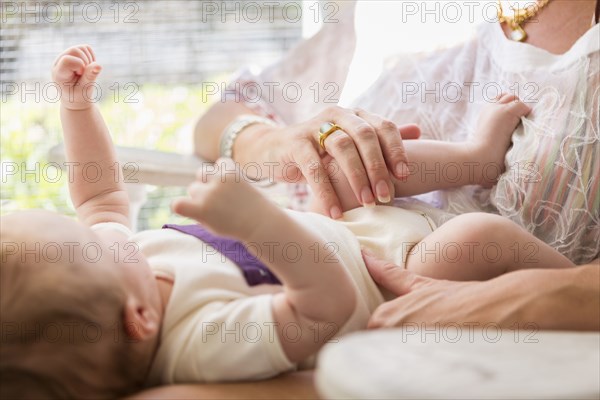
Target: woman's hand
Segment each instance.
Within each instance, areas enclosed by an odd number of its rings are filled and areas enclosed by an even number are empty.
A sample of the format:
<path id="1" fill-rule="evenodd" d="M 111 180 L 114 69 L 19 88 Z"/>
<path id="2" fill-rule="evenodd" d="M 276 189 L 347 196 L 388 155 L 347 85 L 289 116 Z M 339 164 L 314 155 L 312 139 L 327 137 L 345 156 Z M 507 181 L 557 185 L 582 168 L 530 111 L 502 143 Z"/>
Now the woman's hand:
<path id="1" fill-rule="evenodd" d="M 600 330 L 600 260 L 579 267 L 566 269 L 525 269 L 502 275 L 489 281 L 477 282 L 460 282 L 440 280 L 419 276 L 396 265 L 376 258 L 364 250 L 363 257 L 370 274 L 377 283 L 399 297 L 380 305 L 371 316 L 368 328 L 395 327 L 414 323 L 421 327 L 435 327 L 463 325 L 471 329 L 480 329 L 489 324 L 505 329 L 522 328 L 576 330 Z"/>
<path id="2" fill-rule="evenodd" d="M 398 297 L 379 306 L 372 315 L 368 327 L 370 328 L 397 327 L 407 324 L 418 323 L 426 326 L 435 325 L 460 324 L 466 320 L 464 315 L 466 311 L 460 304 L 464 301 L 470 301 L 469 291 L 474 290 L 479 282 L 458 282 L 432 279 L 418 275 L 392 263 L 380 260 L 367 251 L 363 249 L 363 258 L 372 277 L 377 283 Z"/>
<path id="3" fill-rule="evenodd" d="M 388 203 L 394 196 L 394 187 L 391 180 L 391 175 L 401 180 L 408 175 L 407 158 L 401 139 L 417 139 L 421 130 L 415 125 L 396 126 L 393 122 L 362 110 L 350 110 L 335 106 L 327 109 L 307 122 L 287 127 L 284 132 L 275 132 L 271 146 L 271 160 L 282 164 L 284 173 L 278 178 L 289 182 L 298 181 L 301 176 L 312 189 L 323 213 L 337 219 L 342 216 L 341 205 L 328 177 L 339 171 L 327 171 L 323 161 L 328 155 L 334 158 L 348 180 L 356 198 L 362 205 L 373 205 L 377 202 Z M 320 127 L 327 122 L 334 123 L 342 128 L 329 136 L 324 142 L 325 150 L 319 145 Z M 239 140 L 243 140 L 241 134 Z"/>

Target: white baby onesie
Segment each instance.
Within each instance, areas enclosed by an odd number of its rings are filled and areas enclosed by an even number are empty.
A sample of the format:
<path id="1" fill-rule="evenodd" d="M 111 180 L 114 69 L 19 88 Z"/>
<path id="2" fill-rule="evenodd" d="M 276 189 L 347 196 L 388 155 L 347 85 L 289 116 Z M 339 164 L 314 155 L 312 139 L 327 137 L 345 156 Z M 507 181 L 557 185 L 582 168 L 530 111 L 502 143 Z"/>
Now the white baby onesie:
<path id="1" fill-rule="evenodd" d="M 165 310 L 160 343 L 150 374 L 149 383 L 154 384 L 265 379 L 298 367 L 287 359 L 277 334 L 271 306 L 272 296 L 283 289 L 278 285 L 248 286 L 239 268 L 231 261 L 197 238 L 172 229 L 151 230 L 133 234 L 120 224 L 107 223 L 96 225 L 93 229 L 115 229 L 129 234 L 131 240 L 136 243 L 156 275 L 164 277 L 173 281 L 171 296 Z M 350 320 L 338 330 L 337 337 L 349 332 L 364 329 L 373 310 L 385 300 L 369 275 L 361 255 L 361 245 L 366 246 L 381 257 L 401 265 L 405 257 L 404 243 L 416 243 L 431 231 L 430 222 L 417 212 L 391 207 L 379 206 L 371 209 L 361 208 L 345 213 L 343 221 L 335 221 L 317 214 L 288 211 L 296 221 L 315 234 L 315 241 L 327 244 L 320 250 L 334 253 L 351 276 L 357 292 L 357 306 Z M 292 337 L 302 334 L 296 326 L 287 326 L 285 332 Z M 286 243 L 280 243 L 278 248 L 283 248 Z"/>

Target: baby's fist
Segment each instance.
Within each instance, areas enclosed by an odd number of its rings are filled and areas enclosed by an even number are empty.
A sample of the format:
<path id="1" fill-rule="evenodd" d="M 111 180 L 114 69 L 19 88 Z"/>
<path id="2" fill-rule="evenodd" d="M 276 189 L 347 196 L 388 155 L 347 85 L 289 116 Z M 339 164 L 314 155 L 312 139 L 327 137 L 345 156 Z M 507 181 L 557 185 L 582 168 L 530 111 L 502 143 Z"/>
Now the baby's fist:
<path id="1" fill-rule="evenodd" d="M 96 61 L 94 53 L 91 47 L 86 45 L 78 45 L 70 48 L 64 51 L 55 61 L 52 71 L 52 79 L 61 87 L 61 101 L 66 108 L 74 110 L 82 110 L 90 107 L 94 100 L 94 83 L 100 73 L 102 68 Z"/>

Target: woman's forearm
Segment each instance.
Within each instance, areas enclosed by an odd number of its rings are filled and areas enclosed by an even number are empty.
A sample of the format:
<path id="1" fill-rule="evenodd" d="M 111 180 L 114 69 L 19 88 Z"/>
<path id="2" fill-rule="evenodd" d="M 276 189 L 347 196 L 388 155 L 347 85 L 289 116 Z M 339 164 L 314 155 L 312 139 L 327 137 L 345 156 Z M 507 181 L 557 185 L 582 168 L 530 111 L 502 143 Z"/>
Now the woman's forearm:
<path id="1" fill-rule="evenodd" d="M 533 280 L 541 284 L 550 280 L 560 279 L 559 283 L 550 291 L 542 292 L 538 299 L 532 303 L 524 312 L 526 319 L 537 321 L 541 329 L 595 330 L 600 330 L 600 261 L 596 260 L 592 263 L 573 269 L 548 271 L 542 276 Z M 556 277 L 551 273 L 557 273 Z"/>
<path id="2" fill-rule="evenodd" d="M 370 328 L 402 326 L 411 323 L 435 327 L 453 324 L 466 325 L 481 329 L 488 324 L 507 329 L 585 330 L 600 330 L 600 263 L 598 259 L 586 265 L 568 269 L 532 269 L 515 271 L 484 282 L 461 282 L 431 279 L 403 270 L 392 264 L 365 254 L 365 261 L 371 275 L 377 283 L 399 297 L 381 305 L 374 312 L 369 323 Z"/>
<path id="3" fill-rule="evenodd" d="M 499 324 L 503 328 L 534 326 L 539 329 L 563 330 L 600 330 L 600 270 L 599 261 L 597 260 L 589 264 L 575 268 L 560 270 L 522 270 L 507 274 L 473 287 L 477 293 L 471 293 L 470 300 L 479 304 L 475 309 L 476 320 Z"/>

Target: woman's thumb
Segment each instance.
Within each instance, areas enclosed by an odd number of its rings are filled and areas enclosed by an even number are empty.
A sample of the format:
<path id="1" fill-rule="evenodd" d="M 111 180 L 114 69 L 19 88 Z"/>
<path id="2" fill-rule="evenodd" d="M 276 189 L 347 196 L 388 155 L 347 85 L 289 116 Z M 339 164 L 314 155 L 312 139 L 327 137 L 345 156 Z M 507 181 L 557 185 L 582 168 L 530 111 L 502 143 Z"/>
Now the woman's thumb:
<path id="1" fill-rule="evenodd" d="M 376 283 L 396 295 L 399 296 L 406 294 L 412 290 L 417 276 L 413 273 L 405 270 L 401 267 L 390 262 L 385 261 L 375 257 L 372 253 L 364 249 L 362 251 L 363 258 L 370 274 Z"/>

